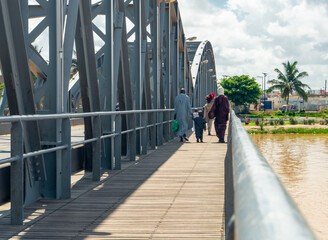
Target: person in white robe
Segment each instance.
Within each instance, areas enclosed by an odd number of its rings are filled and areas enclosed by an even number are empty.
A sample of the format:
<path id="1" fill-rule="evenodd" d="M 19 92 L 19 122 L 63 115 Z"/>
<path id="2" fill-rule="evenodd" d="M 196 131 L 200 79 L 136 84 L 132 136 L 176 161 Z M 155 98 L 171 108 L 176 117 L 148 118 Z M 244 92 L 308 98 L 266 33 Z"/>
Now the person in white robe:
<path id="1" fill-rule="evenodd" d="M 185 89 L 181 88 L 180 93 L 175 99 L 174 105 L 175 111 L 174 110 L 175 118 L 178 121 L 179 127 L 177 134 L 180 138 L 180 141 L 183 142 L 183 140 L 188 141 L 190 140 L 186 137 L 186 133 L 188 129 L 188 125 L 189 121 L 192 117 L 192 111 L 190 99 L 185 93 Z"/>

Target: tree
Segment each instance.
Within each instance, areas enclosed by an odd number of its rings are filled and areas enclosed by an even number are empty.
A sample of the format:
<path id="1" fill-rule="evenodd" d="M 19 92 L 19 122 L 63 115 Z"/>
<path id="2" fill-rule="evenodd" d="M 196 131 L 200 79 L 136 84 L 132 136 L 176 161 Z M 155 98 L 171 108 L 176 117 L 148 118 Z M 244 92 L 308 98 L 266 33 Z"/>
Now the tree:
<path id="1" fill-rule="evenodd" d="M 33 45 L 32 43 L 33 48 L 40 54 L 41 54 L 43 47 L 39 48 L 39 46 L 37 45 Z"/>
<path id="2" fill-rule="evenodd" d="M 78 71 L 78 65 L 77 60 L 78 59 L 74 58 L 73 57 L 72 62 L 70 74 L 70 80 Z"/>
<path id="3" fill-rule="evenodd" d="M 2 93 L 4 89 L 5 88 L 4 83 L 0 83 L 0 100 L 2 96 Z"/>
<path id="4" fill-rule="evenodd" d="M 70 79 L 79 71 L 78 68 L 78 63 L 76 57 L 76 52 L 74 49 L 73 54 L 72 63 L 70 73 Z"/>
<path id="5" fill-rule="evenodd" d="M 289 61 L 286 63 L 281 63 L 284 67 L 284 73 L 277 68 L 275 70 L 278 74 L 277 79 L 269 80 L 268 83 L 270 84 L 274 84 L 268 89 L 268 93 L 276 89 L 280 90 L 282 97 L 286 100 L 287 106 L 289 102 L 289 96 L 295 92 L 306 101 L 307 101 L 308 98 L 306 93 L 304 89 L 307 88 L 311 89 L 310 88 L 307 84 L 303 84 L 300 80 L 302 78 L 308 76 L 308 72 L 299 72 L 298 68 L 297 67 L 298 62 L 296 61 L 292 64 L 291 65 Z"/>
<path id="6" fill-rule="evenodd" d="M 262 92 L 258 84 L 255 79 L 256 78 L 250 78 L 250 77 L 246 75 L 241 75 L 243 76 L 235 76 L 227 78 L 221 80 L 221 85 L 224 89 L 225 90 L 225 94 L 228 98 L 230 101 L 234 102 L 237 106 L 239 105 L 257 103 L 258 98 L 259 99 Z"/>

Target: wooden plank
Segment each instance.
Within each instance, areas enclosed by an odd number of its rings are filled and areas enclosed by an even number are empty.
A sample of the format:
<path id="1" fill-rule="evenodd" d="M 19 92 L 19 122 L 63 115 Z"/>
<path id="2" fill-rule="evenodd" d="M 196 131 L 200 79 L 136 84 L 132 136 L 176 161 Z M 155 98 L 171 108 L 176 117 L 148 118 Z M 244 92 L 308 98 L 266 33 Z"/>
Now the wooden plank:
<path id="1" fill-rule="evenodd" d="M 216 136 L 204 136 L 204 143 L 196 143 L 194 135 L 191 135 L 189 143 L 182 144 L 175 139 L 144 156 L 141 156 L 137 162 L 131 162 L 127 165 L 123 166 L 121 171 L 114 170 L 105 173 L 99 183 L 92 182 L 91 174 L 86 174 L 82 179 L 75 181 L 72 191 L 72 198 L 67 200 L 42 200 L 25 208 L 25 225 L 20 227 L 16 226 L 10 226 L 8 221 L 0 218 L 0 236 L 15 239 L 23 238 L 28 239 L 68 239 L 72 238 L 81 239 L 198 239 L 224 239 L 223 209 L 224 201 L 224 160 L 227 144 L 217 144 Z"/>

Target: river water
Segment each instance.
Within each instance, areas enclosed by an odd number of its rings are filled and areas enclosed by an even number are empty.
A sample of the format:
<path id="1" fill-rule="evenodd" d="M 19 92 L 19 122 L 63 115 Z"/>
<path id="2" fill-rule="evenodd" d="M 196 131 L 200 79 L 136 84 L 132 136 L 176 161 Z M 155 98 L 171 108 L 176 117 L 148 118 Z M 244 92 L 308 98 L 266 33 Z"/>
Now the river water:
<path id="1" fill-rule="evenodd" d="M 300 134 L 251 134 L 251 137 L 278 176 L 284 184 L 287 190 L 292 197 L 307 220 L 309 224 L 318 238 L 324 240 L 328 239 L 328 135 Z"/>

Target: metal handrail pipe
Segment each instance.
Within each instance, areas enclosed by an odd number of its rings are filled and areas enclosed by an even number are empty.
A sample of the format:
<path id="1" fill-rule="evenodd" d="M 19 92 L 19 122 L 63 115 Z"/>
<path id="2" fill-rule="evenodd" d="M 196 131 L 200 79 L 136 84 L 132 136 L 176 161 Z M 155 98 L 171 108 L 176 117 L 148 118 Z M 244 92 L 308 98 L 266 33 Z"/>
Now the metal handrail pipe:
<path id="1" fill-rule="evenodd" d="M 8 158 L 7 158 L 0 160 L 0 165 L 3 164 L 14 162 L 20 159 L 20 156 L 16 156 Z"/>
<path id="2" fill-rule="evenodd" d="M 231 132 L 233 168 L 234 198 L 234 229 L 235 239 L 241 240 L 256 239 L 294 239 L 303 240 L 316 239 L 309 226 L 294 202 L 285 189 L 282 183 L 251 139 L 239 119 L 232 110 L 231 117 Z"/>
<path id="3" fill-rule="evenodd" d="M 51 147 L 53 148 L 44 149 L 36 151 L 31 152 L 29 153 L 23 154 L 23 158 L 25 159 L 26 158 L 34 157 L 40 155 L 49 153 L 57 151 L 66 149 L 67 147 L 68 149 L 68 145 L 61 145 L 63 146 Z"/>
<path id="4" fill-rule="evenodd" d="M 122 136 L 124 134 L 130 133 L 135 131 L 135 129 L 129 129 L 131 130 L 126 130 L 121 132 Z"/>
<path id="5" fill-rule="evenodd" d="M 71 145 L 72 148 L 76 146 L 83 145 L 84 143 L 84 141 L 80 141 L 76 142 L 72 142 Z"/>
<path id="6" fill-rule="evenodd" d="M 71 147 L 78 146 L 76 145 L 81 145 L 93 142 L 98 140 L 98 138 L 91 138 L 86 140 L 85 140 L 72 143 L 71 142 Z"/>
<path id="7" fill-rule="evenodd" d="M 120 135 L 120 133 L 111 133 L 113 134 L 103 135 L 100 137 L 101 140 L 114 137 Z"/>
<path id="8" fill-rule="evenodd" d="M 96 112 L 78 113 L 74 113 L 52 114 L 45 114 L 39 115 L 41 114 L 29 115 L 15 115 L 3 117 L 0 117 L 0 123 L 3 122 L 11 122 L 24 121 L 45 120 L 57 119 L 72 118 L 82 118 L 87 117 L 106 116 L 122 115 L 131 114 L 149 113 L 158 112 L 171 112 L 175 110 L 173 109 L 155 109 L 151 110 L 138 110 L 116 111 L 108 111 Z"/>
<path id="9" fill-rule="evenodd" d="M 146 126 L 142 126 L 140 127 L 136 127 L 135 130 L 137 131 L 142 130 L 148 127 Z"/>

